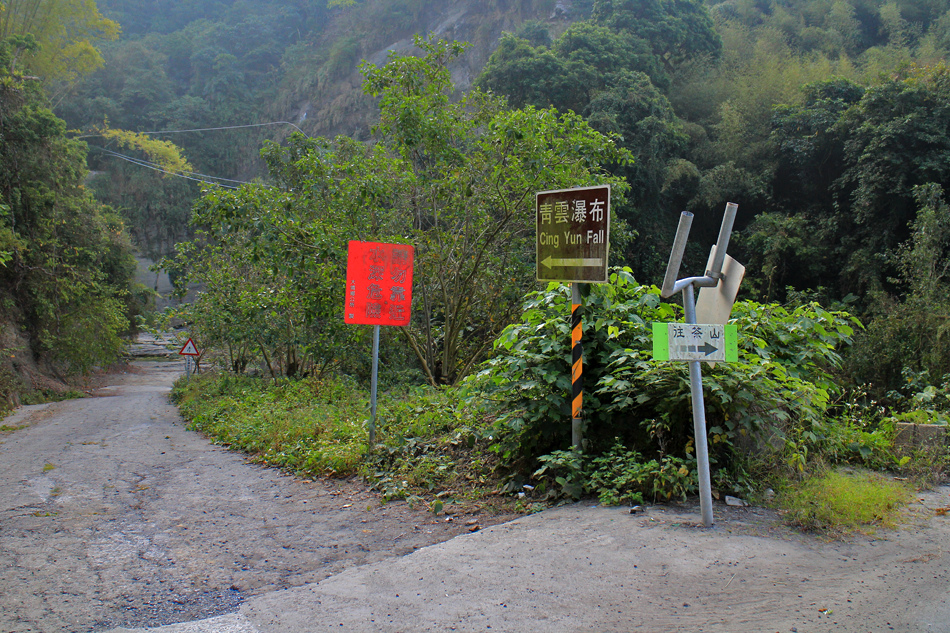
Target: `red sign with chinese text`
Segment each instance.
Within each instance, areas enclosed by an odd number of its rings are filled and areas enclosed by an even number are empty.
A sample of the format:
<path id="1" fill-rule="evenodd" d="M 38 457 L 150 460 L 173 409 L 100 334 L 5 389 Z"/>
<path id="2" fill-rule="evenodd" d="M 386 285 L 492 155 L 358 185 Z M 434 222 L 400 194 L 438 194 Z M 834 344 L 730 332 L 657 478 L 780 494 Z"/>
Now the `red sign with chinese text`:
<path id="1" fill-rule="evenodd" d="M 405 326 L 409 324 L 412 289 L 414 251 L 412 246 L 406 245 L 368 242 L 350 241 L 348 251 L 347 286 L 344 319 L 345 323 L 354 324 Z"/>

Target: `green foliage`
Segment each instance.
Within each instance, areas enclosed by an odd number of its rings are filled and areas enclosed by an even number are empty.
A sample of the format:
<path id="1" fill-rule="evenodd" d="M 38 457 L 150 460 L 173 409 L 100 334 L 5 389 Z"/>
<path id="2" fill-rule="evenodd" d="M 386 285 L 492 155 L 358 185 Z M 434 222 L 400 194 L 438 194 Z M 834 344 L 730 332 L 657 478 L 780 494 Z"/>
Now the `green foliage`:
<path id="1" fill-rule="evenodd" d="M 740 339 L 740 362 L 719 364 L 705 372 L 704 384 L 711 453 L 725 487 L 746 486 L 743 462 L 747 455 L 790 443 L 805 447 L 822 439 L 828 433 L 827 411 L 832 397 L 841 393 L 834 373 L 841 363 L 840 350 L 850 343 L 856 321 L 845 313 L 827 311 L 812 303 L 791 310 L 779 305 L 738 302 L 733 312 Z M 616 448 L 617 438 L 638 455 L 633 459 L 664 484 L 652 492 L 682 491 L 672 475 L 680 471 L 664 458 L 689 459 L 693 449 L 689 383 L 686 364 L 652 361 L 652 322 L 675 322 L 679 308 L 660 301 L 658 288 L 638 285 L 626 270 L 612 272 L 609 284 L 591 286 L 585 301 L 584 366 L 585 455 L 597 456 Z M 553 455 L 570 440 L 570 299 L 565 287 L 552 283 L 547 290 L 527 296 L 522 322 L 507 327 L 495 343 L 495 354 L 466 384 L 470 399 L 488 399 L 495 417 L 496 451 L 514 468 L 529 468 L 542 455 Z"/>
<path id="2" fill-rule="evenodd" d="M 101 66 L 103 62 L 101 55 L 94 45 L 100 42 L 114 40 L 119 36 L 120 28 L 118 24 L 102 16 L 92 0 L 7 0 L 0 11 L 0 42 L 10 38 L 32 36 L 36 45 L 28 48 L 17 47 L 24 53 L 21 66 L 48 81 L 75 82 L 78 78 Z M 11 69 L 16 70 L 17 64 L 15 60 Z"/>
<path id="3" fill-rule="evenodd" d="M 119 21 L 130 36 L 102 48 L 105 66 L 85 79 L 57 108 L 71 127 L 91 133 L 106 120 L 117 129 L 140 131 L 206 129 L 285 119 L 284 113 L 265 112 L 274 101 L 283 52 L 310 33 L 317 37 L 328 13 L 324 3 L 286 2 L 171 2 L 160 0 L 144 3 L 121 0 L 99 0 L 104 13 Z M 191 206 L 200 193 L 194 182 L 181 178 L 168 178 L 138 162 L 133 164 L 112 152 L 127 153 L 114 143 L 96 138 L 92 143 L 90 166 L 100 174 L 93 183 L 100 198 L 122 212 L 140 249 L 156 260 L 173 252 L 175 243 L 192 237 L 188 229 Z M 180 146 L 197 173 L 220 177 L 207 179 L 233 184 L 222 179 L 250 180 L 264 168 L 259 156 L 260 143 L 267 138 L 284 138 L 293 128 L 287 124 L 279 126 L 251 127 L 159 136 L 150 134 L 152 149 L 169 140 Z"/>
<path id="4" fill-rule="evenodd" d="M 584 495 L 595 495 L 604 505 L 636 504 L 643 503 L 646 497 L 652 502 L 669 500 L 675 498 L 684 500 L 697 489 L 696 459 L 685 459 L 669 455 L 646 461 L 638 451 L 626 448 L 623 442 L 618 438 L 608 451 L 594 457 L 588 457 L 580 452 L 560 450 L 539 457 L 538 461 L 541 465 L 531 477 L 539 482 L 535 489 L 545 494 L 548 499 L 578 499 Z"/>
<path id="5" fill-rule="evenodd" d="M 572 24 L 548 46 L 534 45 L 514 35 L 504 35 L 475 84 L 481 88 L 505 95 L 514 106 L 533 105 L 580 113 L 600 132 L 616 135 L 620 146 L 633 154 L 634 161 L 609 167 L 613 173 L 624 178 L 631 186 L 628 202 L 615 205 L 618 216 L 630 226 L 632 240 L 623 245 L 625 259 L 639 275 L 660 274 L 666 256 L 657 252 L 656 243 L 672 237 L 676 216 L 659 212 L 661 208 L 681 205 L 695 194 L 676 182 L 675 168 L 697 167 L 683 157 L 690 139 L 664 93 L 670 86 L 672 74 L 689 61 L 718 59 L 721 44 L 702 3 L 685 1 L 594 2 L 592 18 Z"/>
<path id="6" fill-rule="evenodd" d="M 126 314 L 126 307 L 120 300 L 110 297 L 97 297 L 92 305 L 84 302 L 76 304 L 71 311 L 60 318 L 55 329 L 44 336 L 43 341 L 52 350 L 54 357 L 64 363 L 71 371 L 85 374 L 95 365 L 106 367 L 121 357 L 126 349 L 126 342 L 119 336 L 127 330 L 129 323 Z"/>
<path id="7" fill-rule="evenodd" d="M 943 124 L 947 69 L 940 64 L 928 68 L 906 67 L 865 87 L 841 76 L 805 85 L 802 91 L 803 103 L 774 107 L 771 120 L 770 152 L 775 162 L 764 176 L 771 185 L 769 205 L 775 212 L 763 213 L 752 221 L 739 240 L 754 279 L 763 295 L 782 297 L 786 288 L 828 288 L 832 297 L 840 300 L 852 294 L 862 302 L 856 307 L 865 312 L 874 306 L 876 297 L 893 292 L 898 246 L 909 238 L 918 212 L 929 204 L 922 202 L 915 189 L 931 182 L 940 186 L 948 178 L 942 166 L 948 146 Z"/>
<path id="8" fill-rule="evenodd" d="M 494 344 L 495 353 L 465 385 L 471 398 L 486 398 L 495 409 L 503 459 L 509 461 L 546 454 L 565 444 L 570 434 L 570 367 L 571 363 L 570 308 L 571 299 L 568 286 L 552 282 L 545 291 L 530 293 L 523 304 L 521 321 L 505 328 Z M 616 436 L 601 421 L 601 416 L 610 416 L 600 405 L 599 394 L 591 387 L 605 377 L 614 352 L 621 351 L 636 340 L 639 346 L 646 347 L 650 338 L 647 323 L 654 320 L 673 320 L 675 307 L 660 302 L 658 296 L 647 287 L 637 285 L 627 270 L 611 272 L 609 284 L 590 285 L 590 293 L 585 299 L 585 313 L 594 315 L 594 321 L 585 323 L 584 344 L 584 381 L 588 386 L 585 404 L 590 429 L 603 429 L 609 440 Z M 621 331 L 628 335 L 620 339 Z"/>
<path id="9" fill-rule="evenodd" d="M 497 486 L 494 456 L 486 450 L 491 438 L 482 426 L 469 418 L 453 390 L 438 390 L 427 387 L 401 388 L 380 394 L 377 415 L 377 445 L 367 446 L 369 394 L 351 379 L 330 375 L 274 385 L 253 377 L 205 373 L 177 381 L 171 396 L 191 426 L 232 449 L 250 453 L 256 461 L 308 476 L 351 476 L 359 473 L 387 500 L 404 498 L 415 503 L 427 498 L 433 511 L 441 511 L 450 504 L 463 505 L 470 502 L 491 503 L 487 496 Z"/>
<path id="10" fill-rule="evenodd" d="M 593 21 L 605 25 L 630 37 L 641 39 L 648 42 L 655 56 L 671 69 L 691 59 L 702 58 L 716 59 L 721 53 L 722 41 L 713 28 L 713 23 L 705 6 L 699 0 L 595 0 L 592 17 Z"/>
<path id="11" fill-rule="evenodd" d="M 129 292 L 134 264 L 122 222 L 110 210 L 96 203 L 83 185 L 85 174 L 85 145 L 65 137 L 65 124 L 43 105 L 45 100 L 36 83 L 24 80 L 7 67 L 0 67 L 0 254 L 0 291 L 8 316 L 28 334 L 33 355 L 57 361 L 66 372 L 85 372 L 93 365 L 107 365 L 118 357 L 125 347 L 119 336 L 128 328 Z"/>
<path id="12" fill-rule="evenodd" d="M 220 443 L 251 454 L 262 463 L 281 467 L 306 475 L 349 475 L 355 471 L 366 450 L 364 424 L 360 415 L 365 403 L 353 386 L 338 380 L 310 380 L 288 383 L 267 389 L 261 380 L 230 375 L 200 374 L 176 383 L 173 398 L 192 428 L 201 431 Z"/>
<path id="13" fill-rule="evenodd" d="M 834 535 L 844 535 L 855 532 L 872 533 L 876 527 L 893 528 L 900 522 L 900 510 L 911 498 L 911 491 L 900 483 L 876 473 L 866 473 L 830 471 L 809 478 L 781 493 L 778 502 L 785 512 L 785 520 L 793 525 Z"/>
<path id="14" fill-rule="evenodd" d="M 851 192 L 854 220 L 862 234 L 861 246 L 852 257 L 848 271 L 853 278 L 859 276 L 858 264 L 865 266 L 874 258 L 860 255 L 864 252 L 886 252 L 907 238 L 909 225 L 914 220 L 916 206 L 913 187 L 931 182 L 944 184 L 949 176 L 945 162 L 950 155 L 950 137 L 947 133 L 950 108 L 945 105 L 950 97 L 950 69 L 943 65 L 922 69 L 912 68 L 866 91 L 860 102 L 843 117 L 839 125 L 846 140 L 844 145 L 846 170 L 837 184 Z"/>
<path id="15" fill-rule="evenodd" d="M 769 222 L 751 225 L 753 238 L 735 252 L 749 267 L 757 298 L 784 300 L 788 285 L 799 291 L 820 286 L 832 300 L 885 287 L 892 272 L 881 266 L 881 255 L 907 237 L 906 224 L 915 214 L 910 188 L 924 179 L 942 183 L 938 145 L 942 97 L 918 99 L 911 117 L 889 122 L 886 104 L 901 91 L 886 85 L 916 72 L 901 64 L 935 65 L 948 54 L 950 16 L 945 2 L 842 0 L 831 2 L 698 2 L 694 0 L 611 0 L 576 2 L 569 14 L 552 17 L 551 2 L 467 4 L 473 44 L 462 63 L 475 70 L 504 23 L 515 35 L 504 35 L 477 85 L 508 97 L 510 104 L 569 109 L 588 118 L 595 130 L 616 132 L 636 158 L 633 166 L 610 167 L 632 184 L 628 201 L 617 213 L 637 235 L 624 259 L 644 280 L 660 274 L 675 222 L 674 209 L 695 211 L 694 236 L 704 242 L 714 237 L 724 198 L 740 203 L 739 231 L 757 215 L 768 214 Z M 388 0 L 329 10 L 324 2 L 233 2 L 176 4 L 160 0 L 140 6 L 127 0 L 99 0 L 103 11 L 137 36 L 102 48 L 107 64 L 59 106 L 71 126 L 87 128 L 107 118 L 120 128 L 139 130 L 209 128 L 265 120 L 288 120 L 310 132 L 334 130 L 365 140 L 374 105 L 353 80 L 358 59 L 378 60 L 391 45 L 421 31 L 436 3 L 429 0 Z M 171 191 L 163 178 L 136 177 L 112 155 L 94 153 L 92 167 L 109 173 L 97 179 L 96 190 L 125 215 L 139 245 L 152 254 L 168 254 L 172 243 L 187 237 L 188 201 L 197 190 Z M 180 140 L 197 171 L 242 179 L 264 170 L 255 150 L 263 138 L 284 139 L 290 127 L 211 131 L 161 139 Z M 882 84 L 877 106 L 869 96 L 854 119 L 843 115 L 857 101 L 841 90 L 799 91 L 817 82 L 849 84 L 861 91 Z M 774 227 L 791 237 L 763 245 Z M 899 156 L 908 142 L 917 143 L 906 161 Z M 701 266 L 706 252 L 689 255 Z M 869 213 L 868 224 L 855 223 Z"/>
<path id="16" fill-rule="evenodd" d="M 877 299 L 877 312 L 849 358 L 848 371 L 859 381 L 872 383 L 879 398 L 887 391 L 914 388 L 908 395 L 922 391 L 927 384 L 937 383 L 942 376 L 950 373 L 950 349 L 947 336 L 950 326 L 945 317 L 950 306 L 947 293 L 950 255 L 950 224 L 947 219 L 950 209 L 945 201 L 942 186 L 929 184 L 914 189 L 919 209 L 916 220 L 911 224 L 912 236 L 896 250 L 893 260 L 901 276 L 895 280 L 900 295 L 892 296 L 881 293 Z M 907 382 L 907 376 L 925 376 L 923 383 L 917 379 Z"/>
<path id="17" fill-rule="evenodd" d="M 678 498 L 683 500 L 697 489 L 696 461 L 667 455 L 659 459 L 644 460 L 638 452 L 628 449 L 618 440 L 608 451 L 592 459 L 588 485 L 592 493 L 596 494 L 602 503 L 609 505 L 642 503 L 645 496 L 653 501 Z"/>
<path id="18" fill-rule="evenodd" d="M 5 417 L 16 405 L 20 393 L 26 390 L 26 386 L 16 373 L 6 367 L 0 367 L 0 416 Z M 8 425 L 4 425 L 0 427 L 0 432 L 7 432 L 15 430 L 19 427 L 12 427 Z"/>
<path id="19" fill-rule="evenodd" d="M 347 350 L 342 341 L 357 339 L 366 330 L 342 326 L 346 241 L 353 239 L 410 242 L 415 246 L 414 291 L 419 300 L 411 325 L 402 331 L 431 385 L 454 384 L 483 356 L 493 337 L 509 322 L 530 280 L 532 246 L 529 212 L 535 191 L 585 184 L 614 183 L 616 197 L 622 198 L 622 183 L 603 174 L 601 164 L 625 161 L 629 156 L 577 117 L 548 110 L 505 110 L 501 101 L 477 90 L 453 103 L 451 76 L 446 65 L 463 49 L 459 43 L 416 40 L 424 57 L 393 57 L 384 67 L 364 66 L 367 93 L 380 98 L 379 143 L 364 144 L 342 137 L 333 142 L 294 136 L 286 148 L 268 144 L 264 153 L 277 188 L 249 184 L 234 192 L 210 190 L 194 210 L 194 224 L 201 229 L 200 240 L 181 247 L 180 266 L 209 287 L 190 315 L 210 344 L 259 348 L 273 374 L 269 356 L 290 348 L 322 365 L 341 361 Z"/>
<path id="20" fill-rule="evenodd" d="M 833 423 L 826 426 L 826 436 L 822 438 L 821 444 L 813 443 L 815 450 L 820 452 L 828 462 L 861 466 L 874 470 L 892 469 L 900 464 L 900 459 L 895 450 L 894 441 L 896 434 L 895 419 L 886 417 L 886 409 L 876 401 L 870 398 L 865 385 L 848 391 L 832 404 L 829 413 Z"/>

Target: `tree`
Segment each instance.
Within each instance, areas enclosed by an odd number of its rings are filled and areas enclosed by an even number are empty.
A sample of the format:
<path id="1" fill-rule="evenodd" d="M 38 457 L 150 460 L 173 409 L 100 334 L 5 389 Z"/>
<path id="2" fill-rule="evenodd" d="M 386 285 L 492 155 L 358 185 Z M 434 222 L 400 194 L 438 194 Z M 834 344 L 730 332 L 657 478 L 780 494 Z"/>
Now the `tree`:
<path id="1" fill-rule="evenodd" d="M 344 325 L 342 315 L 345 286 L 347 241 L 392 233 L 379 211 L 388 209 L 391 189 L 400 187 L 399 173 L 393 170 L 393 161 L 378 149 L 341 137 L 335 144 L 323 139 L 311 139 L 298 134 L 291 137 L 286 147 L 269 142 L 263 151 L 273 185 L 249 184 L 235 190 L 212 188 L 195 205 L 192 221 L 196 239 L 178 245 L 178 255 L 171 269 L 181 273 L 181 280 L 201 283 L 204 288 L 186 314 L 191 324 L 203 339 L 203 345 L 226 348 L 231 369 L 241 372 L 252 358 L 261 358 L 273 376 L 303 376 L 338 366 L 357 354 L 361 330 Z"/>
<path id="2" fill-rule="evenodd" d="M 32 34 L 40 46 L 25 57 L 24 62 L 27 68 L 47 81 L 57 81 L 69 84 L 102 65 L 102 57 L 96 47 L 99 42 L 115 40 L 121 29 L 116 22 L 104 18 L 99 12 L 93 0 L 8 0 L 0 14 L 0 40 Z"/>
<path id="3" fill-rule="evenodd" d="M 553 106 L 563 111 L 582 112 L 589 101 L 592 89 L 602 85 L 604 78 L 598 75 L 595 69 L 582 62 L 566 60 L 545 47 L 534 47 L 527 41 L 507 33 L 502 36 L 498 47 L 491 57 L 476 82 L 477 88 L 505 96 L 512 107 L 520 108 L 530 105 L 543 108 Z"/>
<path id="4" fill-rule="evenodd" d="M 639 2 L 601 0 L 594 3 L 592 19 L 571 24 L 549 47 L 532 46 L 525 40 L 506 34 L 475 83 L 478 87 L 504 95 L 516 106 L 531 105 L 581 113 L 597 131 L 616 135 L 622 148 L 630 151 L 635 159 L 624 166 L 610 165 L 613 174 L 625 177 L 632 190 L 627 204 L 618 208 L 618 216 L 631 228 L 631 235 L 643 238 L 625 243 L 625 260 L 633 266 L 637 276 L 659 275 L 667 257 L 656 248 L 656 244 L 672 238 L 677 216 L 658 211 L 668 204 L 684 204 L 689 197 L 680 175 L 699 169 L 684 157 L 690 140 L 664 93 L 671 85 L 671 75 L 689 61 L 715 62 L 721 53 L 721 43 L 707 11 L 701 3 L 682 0 L 654 0 Z"/>
<path id="5" fill-rule="evenodd" d="M 686 61 L 703 57 L 718 59 L 722 50 L 722 43 L 706 7 L 698 0 L 595 0 L 592 18 L 594 22 L 649 42 L 655 56 L 671 71 Z"/>
<path id="6" fill-rule="evenodd" d="M 668 101 L 645 74 L 637 72 L 619 74 L 610 87 L 598 93 L 588 105 L 584 113 L 591 126 L 605 134 L 614 135 L 622 140 L 620 144 L 635 156 L 636 161 L 617 172 L 625 176 L 632 189 L 632 198 L 638 203 L 655 203 L 659 197 L 666 175 L 667 163 L 674 157 L 682 154 L 685 149 L 687 138 Z"/>
<path id="7" fill-rule="evenodd" d="M 911 236 L 895 250 L 892 257 L 898 271 L 895 294 L 878 293 L 874 306 L 874 315 L 849 358 L 849 368 L 856 380 L 873 384 L 876 395 L 882 396 L 889 390 L 905 391 L 920 384 L 937 385 L 947 382 L 950 377 L 950 335 L 948 287 L 950 280 L 950 211 L 942 186 L 935 183 L 927 183 L 912 189 L 918 209 L 916 219 L 911 223 Z"/>
<path id="8" fill-rule="evenodd" d="M 865 88 L 844 78 L 836 77 L 803 86 L 804 102 L 800 105 L 778 105 L 773 110 L 769 148 L 775 162 L 774 175 L 771 180 L 771 210 L 756 217 L 745 230 L 739 241 L 744 248 L 753 283 L 758 283 L 760 295 L 766 298 L 781 297 L 788 286 L 799 289 L 825 287 L 837 290 L 841 271 L 848 256 L 842 237 L 853 227 L 846 214 L 839 215 L 838 209 L 848 209 L 848 200 L 835 184 L 845 171 L 844 141 L 837 126 L 845 112 L 861 100 Z"/>
<path id="9" fill-rule="evenodd" d="M 196 210 L 195 221 L 207 229 L 216 244 L 245 244 L 251 260 L 264 270 L 281 274 L 272 290 L 291 284 L 295 291 L 286 295 L 303 306 L 309 330 L 327 344 L 314 352 L 324 356 L 341 353 L 346 240 L 353 239 L 409 242 L 415 246 L 414 317 L 409 327 L 400 329 L 431 385 L 455 384 L 484 356 L 496 334 L 514 318 L 521 298 L 533 284 L 533 204 L 536 191 L 613 182 L 617 197 L 622 197 L 623 185 L 603 172 L 602 164 L 626 162 L 630 154 L 617 148 L 613 140 L 592 130 L 579 116 L 532 108 L 507 110 L 503 100 L 477 90 L 456 98 L 447 64 L 462 51 L 462 44 L 417 38 L 422 56 L 393 57 L 382 67 L 363 65 L 366 92 L 379 98 L 380 121 L 375 131 L 379 141 L 368 145 L 344 138 L 329 141 L 295 136 L 286 148 L 270 144 L 264 154 L 277 189 L 246 185 L 238 193 L 210 192 Z M 358 327 L 345 330 L 355 337 Z"/>
<path id="10" fill-rule="evenodd" d="M 526 40 L 507 33 L 503 35 L 498 47 L 492 55 L 476 82 L 478 87 L 506 96 L 514 107 L 529 105 L 540 107 L 553 106 L 563 111 L 583 112 L 598 92 L 614 85 L 619 77 L 631 72 L 645 73 L 655 85 L 664 88 L 669 86 L 670 80 L 663 63 L 654 53 L 649 43 L 644 39 L 591 22 L 587 21 L 573 24 L 555 40 L 551 47 L 533 46 Z"/>
<path id="11" fill-rule="evenodd" d="M 124 347 L 119 335 L 128 327 L 127 310 L 134 263 L 123 224 L 113 211 L 97 203 L 83 185 L 86 176 L 84 143 L 66 137 L 66 125 L 44 106 L 46 100 L 38 82 L 23 77 L 6 65 L 0 65 L 0 296 L 6 318 L 17 324 L 28 336 L 33 359 L 53 360 L 68 371 L 84 372 L 92 365 L 113 362 Z M 0 61 L 10 65 L 24 39 L 12 38 L 0 42 Z"/>
<path id="12" fill-rule="evenodd" d="M 592 127 L 602 133 L 617 136 L 620 146 L 634 155 L 634 160 L 624 165 L 612 165 L 611 169 L 615 175 L 624 177 L 630 188 L 627 205 L 618 208 L 618 217 L 629 224 L 634 238 L 625 248 L 624 261 L 634 269 L 638 278 L 652 278 L 662 274 L 668 258 L 660 244 L 672 239 L 677 217 L 674 213 L 663 213 L 658 210 L 672 207 L 669 200 L 672 166 L 686 167 L 682 163 L 696 167 L 678 158 L 685 153 L 688 139 L 668 100 L 643 72 L 619 72 L 609 88 L 599 91 L 583 112 Z"/>
<path id="13" fill-rule="evenodd" d="M 534 192 L 613 181 L 620 194 L 623 188 L 603 171 L 603 165 L 628 161 L 630 154 L 617 148 L 613 140 L 592 130 L 579 116 L 532 108 L 505 110 L 502 101 L 476 89 L 452 103 L 452 86 L 447 64 L 463 50 L 460 44 L 416 38 L 423 57 L 390 57 L 388 64 L 379 68 L 363 65 L 367 93 L 380 98 L 381 119 L 376 131 L 390 149 L 404 161 L 412 184 L 398 208 L 399 217 L 416 244 L 421 318 L 404 332 L 432 384 L 452 384 L 464 377 L 485 353 L 496 335 L 516 315 L 518 300 L 531 285 L 533 263 L 531 242 Z"/>
<path id="14" fill-rule="evenodd" d="M 599 82 L 589 87 L 593 94 L 599 89 L 610 86 L 615 82 L 615 78 L 626 73 L 644 73 L 660 89 L 669 88 L 669 79 L 662 61 L 655 54 L 647 40 L 591 22 L 578 22 L 568 27 L 554 43 L 551 49 L 561 58 L 577 64 L 582 64 L 593 69 Z"/>
<path id="15" fill-rule="evenodd" d="M 774 109 L 772 142 L 778 157 L 773 199 L 789 212 L 808 215 L 808 246 L 822 243 L 827 263 L 821 276 L 790 277 L 779 281 L 804 287 L 820 281 L 837 288 L 838 297 L 852 292 L 860 296 L 884 289 L 895 272 L 886 256 L 909 237 L 920 203 L 915 199 L 914 187 L 931 182 L 946 187 L 950 182 L 950 70 L 943 64 L 927 68 L 909 67 L 866 88 L 840 78 L 806 85 L 804 105 Z"/>
<path id="16" fill-rule="evenodd" d="M 912 187 L 930 182 L 947 183 L 950 179 L 950 68 L 942 64 L 923 68 L 911 67 L 868 89 L 858 104 L 847 112 L 839 124 L 841 133 L 846 139 L 844 149 L 847 168 L 837 185 L 851 194 L 856 223 L 867 227 L 871 236 L 882 238 L 880 251 L 892 247 L 909 236 L 909 224 L 917 213 Z"/>

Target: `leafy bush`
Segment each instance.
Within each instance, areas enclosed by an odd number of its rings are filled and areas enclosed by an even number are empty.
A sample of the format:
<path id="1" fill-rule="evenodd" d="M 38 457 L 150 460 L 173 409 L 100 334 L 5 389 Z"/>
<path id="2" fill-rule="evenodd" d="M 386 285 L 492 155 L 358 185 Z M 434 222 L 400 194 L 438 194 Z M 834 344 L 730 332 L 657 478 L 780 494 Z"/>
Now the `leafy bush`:
<path id="1" fill-rule="evenodd" d="M 798 432 L 797 442 L 787 438 L 784 453 L 786 464 L 797 468 L 799 477 L 807 477 L 803 463 L 796 461 L 804 455 L 811 464 L 810 470 L 821 471 L 826 464 L 861 466 L 872 470 L 897 472 L 917 486 L 928 487 L 941 481 L 950 467 L 950 449 L 944 446 L 911 447 L 895 444 L 899 422 L 947 424 L 946 414 L 922 406 L 930 401 L 930 392 L 919 399 L 920 393 L 910 400 L 908 412 L 896 412 L 870 398 L 868 386 L 863 385 L 849 390 L 828 408 L 822 434 L 804 438 L 804 432 Z M 775 476 L 780 478 L 784 475 L 776 471 Z"/>
<path id="2" fill-rule="evenodd" d="M 894 439 L 896 435 L 896 426 L 893 419 L 886 416 L 886 409 L 873 400 L 869 401 L 866 387 L 862 386 L 851 390 L 830 408 L 829 415 L 834 421 L 827 425 L 826 443 L 822 449 L 831 462 L 859 465 L 876 470 L 895 467 L 899 462 L 894 453 Z"/>
<path id="3" fill-rule="evenodd" d="M 571 301 L 569 287 L 552 282 L 546 290 L 529 294 L 523 305 L 522 321 L 506 327 L 494 344 L 494 356 L 484 364 L 479 372 L 465 383 L 465 392 L 470 402 L 484 402 L 495 415 L 499 450 L 504 460 L 531 459 L 566 445 L 570 438 L 571 346 L 570 323 Z M 584 319 L 584 407 L 589 430 L 605 429 L 607 441 L 618 435 L 607 430 L 614 415 L 603 407 L 595 386 L 606 376 L 614 354 L 632 345 L 645 348 L 650 343 L 649 321 L 673 320 L 676 313 L 674 306 L 660 302 L 657 290 L 637 285 L 628 268 L 611 273 L 609 284 L 590 286 L 590 294 L 585 298 Z"/>
<path id="4" fill-rule="evenodd" d="M 585 494 L 597 496 L 605 505 L 634 504 L 642 503 L 646 497 L 654 501 L 675 498 L 685 499 L 688 494 L 695 492 L 698 480 L 695 459 L 666 456 L 659 459 L 644 460 L 639 452 L 626 448 L 618 438 L 610 450 L 599 456 L 591 458 L 577 451 L 558 450 L 538 458 L 542 466 L 534 472 L 533 478 L 539 481 L 537 490 L 548 498 L 579 498 Z"/>
<path id="5" fill-rule="evenodd" d="M 829 312 L 812 303 L 794 309 L 740 301 L 732 312 L 739 331 L 739 361 L 706 369 L 704 381 L 712 460 L 721 474 L 746 472 L 734 463 L 746 453 L 765 448 L 780 450 L 790 441 L 807 450 L 807 443 L 820 440 L 826 432 L 824 416 L 832 396 L 840 394 L 832 373 L 840 363 L 839 348 L 849 343 L 856 320 L 842 312 Z M 651 323 L 674 321 L 681 309 L 660 300 L 658 288 L 637 284 L 628 270 L 615 270 L 607 284 L 592 286 L 585 302 L 584 360 L 586 434 L 584 453 L 596 456 L 615 447 L 616 438 L 649 461 L 655 458 L 659 469 L 669 455 L 685 460 L 692 452 L 692 417 L 687 364 L 653 361 Z M 540 457 L 568 444 L 570 437 L 570 300 L 566 287 L 554 283 L 544 291 L 528 295 L 521 323 L 509 326 L 495 342 L 495 355 L 467 385 L 469 398 L 489 398 L 495 418 L 496 448 L 505 462 L 524 469 Z M 719 477 L 727 486 L 740 483 Z"/>

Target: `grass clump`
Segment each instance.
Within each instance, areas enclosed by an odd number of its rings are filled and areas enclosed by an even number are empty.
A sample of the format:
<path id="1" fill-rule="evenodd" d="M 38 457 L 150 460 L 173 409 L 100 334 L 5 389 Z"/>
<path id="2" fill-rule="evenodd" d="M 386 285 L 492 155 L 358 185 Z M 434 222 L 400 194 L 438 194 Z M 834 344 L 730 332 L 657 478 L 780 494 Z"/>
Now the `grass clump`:
<path id="1" fill-rule="evenodd" d="M 173 398 L 192 428 L 204 433 L 220 444 L 249 453 L 259 462 L 307 475 L 347 475 L 353 473 L 366 451 L 364 422 L 362 413 L 365 409 L 356 390 L 339 379 L 327 380 L 310 379 L 269 386 L 259 379 L 223 374 L 205 374 L 178 381 L 173 391 Z"/>
<path id="2" fill-rule="evenodd" d="M 492 436 L 467 414 L 455 390 L 413 386 L 400 386 L 380 394 L 377 412 L 376 446 L 368 446 L 369 392 L 354 380 L 342 375 L 282 382 L 278 386 L 262 379 L 224 374 L 204 374 L 177 382 L 171 395 L 192 428 L 233 449 L 249 453 L 256 461 L 307 476 L 361 476 L 387 500 L 400 499 L 424 503 L 437 512 L 451 503 L 485 505 L 498 484 L 495 472 L 497 457 L 488 450 Z"/>
<path id="3" fill-rule="evenodd" d="M 866 471 L 849 471 L 831 470 L 805 478 L 802 482 L 792 485 L 778 497 L 778 503 L 785 513 L 785 520 L 792 525 L 805 529 L 836 535 L 855 533 L 872 533 L 877 527 L 894 528 L 900 522 L 902 508 L 912 499 L 912 492 L 906 485 L 880 474 Z"/>

